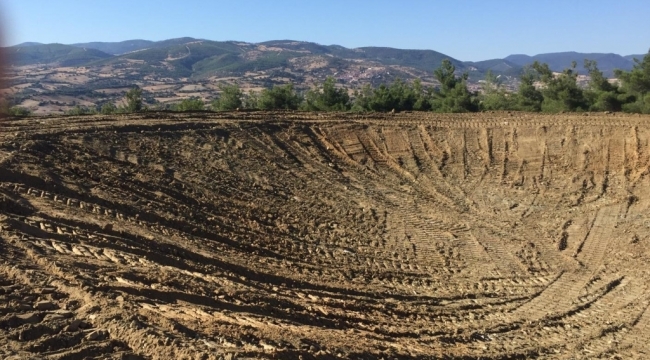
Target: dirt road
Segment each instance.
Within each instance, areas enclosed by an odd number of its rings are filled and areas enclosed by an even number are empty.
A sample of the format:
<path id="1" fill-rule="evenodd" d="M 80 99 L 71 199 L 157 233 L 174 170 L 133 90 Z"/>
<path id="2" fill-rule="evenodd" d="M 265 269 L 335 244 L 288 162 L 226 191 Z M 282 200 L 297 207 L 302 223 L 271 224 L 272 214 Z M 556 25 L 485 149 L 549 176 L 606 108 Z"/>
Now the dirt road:
<path id="1" fill-rule="evenodd" d="M 505 113 L 462 115 L 415 114 L 375 115 L 275 113 L 149 114 L 124 116 L 41 118 L 0 122 L 0 359 L 200 359 L 295 358 L 408 359 L 645 358 L 650 356 L 650 269 L 650 117 L 615 115 L 548 115 Z"/>

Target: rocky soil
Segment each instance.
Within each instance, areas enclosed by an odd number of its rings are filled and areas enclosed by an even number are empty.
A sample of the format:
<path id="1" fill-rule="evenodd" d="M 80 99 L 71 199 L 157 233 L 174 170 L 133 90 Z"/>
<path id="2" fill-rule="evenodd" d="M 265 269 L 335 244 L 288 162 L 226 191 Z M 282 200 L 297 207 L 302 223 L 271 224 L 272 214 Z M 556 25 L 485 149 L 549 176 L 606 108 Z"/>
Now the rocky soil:
<path id="1" fill-rule="evenodd" d="M 368 359 L 613 359 L 648 358 L 650 334 L 650 117 L 614 115 L 551 115 L 504 113 L 454 115 L 410 114 L 373 114 L 239 113 L 152 114 L 102 117 L 52 117 L 0 122 L 0 359 L 324 359 L 333 358 Z"/>

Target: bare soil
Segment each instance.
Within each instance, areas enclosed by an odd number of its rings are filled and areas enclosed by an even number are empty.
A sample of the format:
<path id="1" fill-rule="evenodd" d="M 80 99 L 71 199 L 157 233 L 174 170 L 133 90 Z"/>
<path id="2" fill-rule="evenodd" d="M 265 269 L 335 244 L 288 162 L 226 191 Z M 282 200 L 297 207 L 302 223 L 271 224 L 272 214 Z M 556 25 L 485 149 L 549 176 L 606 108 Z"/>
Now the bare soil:
<path id="1" fill-rule="evenodd" d="M 650 269 L 650 116 L 597 115 L 548 115 L 505 113 L 462 115 L 411 114 L 373 115 L 238 112 L 33 118 L 0 122 L 0 358 L 5 359 L 286 359 L 335 358 L 366 359 L 612 359 L 647 358 L 650 354 Z"/>

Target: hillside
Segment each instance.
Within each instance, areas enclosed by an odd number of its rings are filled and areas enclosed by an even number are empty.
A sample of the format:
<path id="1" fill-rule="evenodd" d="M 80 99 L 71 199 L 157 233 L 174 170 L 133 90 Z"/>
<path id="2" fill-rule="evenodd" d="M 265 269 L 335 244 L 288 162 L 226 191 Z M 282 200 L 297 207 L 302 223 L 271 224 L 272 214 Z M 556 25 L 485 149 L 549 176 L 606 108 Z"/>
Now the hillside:
<path id="1" fill-rule="evenodd" d="M 5 50 L 11 64 L 15 66 L 42 64 L 55 64 L 61 66 L 82 66 L 96 60 L 109 58 L 112 56 L 97 49 L 89 48 L 81 48 L 69 45 L 57 44 L 44 44 L 32 43 L 24 46 L 18 46 L 7 48 Z"/>
<path id="2" fill-rule="evenodd" d="M 43 43 L 35 42 L 25 42 L 16 45 L 13 47 L 24 47 L 28 46 L 43 45 Z"/>
<path id="3" fill-rule="evenodd" d="M 0 134 L 0 359 L 363 359 L 448 360 L 563 359 L 646 359 L 650 334 L 650 232 L 650 176 L 650 116 L 494 113 L 472 114 L 318 114 L 295 112 L 235 112 L 231 113 L 153 113 L 101 117 L 55 117 L 5 121 Z"/>
<path id="4" fill-rule="evenodd" d="M 264 42 L 257 44 L 288 52 L 287 58 L 311 55 L 324 55 L 344 59 L 375 61 L 383 65 L 395 65 L 414 68 L 419 70 L 428 71 L 439 66 L 442 60 L 448 58 L 460 71 L 469 71 L 473 79 L 477 80 L 488 70 L 500 75 L 513 76 L 518 76 L 524 66 L 529 65 L 536 61 L 548 63 L 552 70 L 559 71 L 571 66 L 572 61 L 576 61 L 580 73 L 585 74 L 583 63 L 585 59 L 596 60 L 599 67 L 607 77 L 612 77 L 615 69 L 630 70 L 633 65 L 633 58 L 642 59 L 645 54 L 624 56 L 610 53 L 587 53 L 569 52 L 547 53 L 532 56 L 524 55 L 511 55 L 503 59 L 494 59 L 475 62 L 462 62 L 448 55 L 431 50 L 414 50 L 383 47 L 365 47 L 350 49 L 337 45 L 322 45 L 314 43 L 289 40 L 276 40 Z M 206 41 L 189 38 L 181 38 L 147 44 L 141 48 L 162 48 L 172 45 L 181 45 L 185 42 Z M 245 64 L 231 59 L 226 62 L 231 67 L 216 66 L 216 70 L 224 67 L 226 71 L 233 68 L 235 72 L 249 67 Z M 262 60 L 262 64 L 251 64 L 251 68 L 266 64 L 279 64 L 272 60 Z M 241 45 L 255 45 L 239 42 L 230 42 Z M 221 60 L 217 59 L 215 63 L 219 64 Z M 119 43 L 102 43 L 106 44 L 121 44 Z M 102 50 L 101 46 L 96 48 Z M 239 64 L 232 65 L 235 62 Z"/>
<path id="5" fill-rule="evenodd" d="M 634 61 L 634 59 L 642 60 L 646 54 L 639 54 L 635 55 L 628 55 L 623 57 L 631 61 Z"/>
<path id="6" fill-rule="evenodd" d="M 107 102 L 119 103 L 128 88 L 137 85 L 143 87 L 147 104 L 163 104 L 177 102 L 186 97 L 198 97 L 208 102 L 217 96 L 220 83 L 235 82 L 246 91 L 255 91 L 292 81 L 299 91 L 305 91 L 331 76 L 351 91 L 366 84 L 375 85 L 391 82 L 398 78 L 406 80 L 421 79 L 426 86 L 434 86 L 433 70 L 445 59 L 450 59 L 459 72 L 470 71 L 474 80 L 482 78 L 481 70 L 467 68 L 463 63 L 444 54 L 429 50 L 404 50 L 381 47 L 350 49 L 335 45 L 325 46 L 313 43 L 284 40 L 255 44 L 231 41 L 222 42 L 187 38 L 180 38 L 156 42 L 136 41 L 117 43 L 97 43 L 75 44 L 82 47 L 63 45 L 41 45 L 9 48 L 10 52 L 24 56 L 11 58 L 14 65 L 10 70 L 9 88 L 1 90 L 18 104 L 38 114 L 62 113 L 78 106 L 95 107 Z M 97 49 L 113 52 L 129 51 L 120 55 L 110 55 Z M 55 54 L 50 49 L 59 49 Z"/>
<path id="7" fill-rule="evenodd" d="M 182 57 L 187 47 L 195 48 L 195 53 L 180 62 L 177 71 L 166 74 L 172 76 L 190 76 L 201 77 L 212 71 L 220 71 L 238 73 L 258 69 L 265 69 L 284 66 L 292 59 L 310 56 L 315 57 L 324 56 L 336 58 L 340 61 L 363 61 L 374 62 L 386 66 L 393 65 L 425 71 L 430 71 L 439 66 L 443 59 L 450 59 L 459 71 L 469 71 L 471 76 L 476 80 L 488 70 L 502 75 L 517 76 L 523 67 L 537 61 L 546 63 L 555 71 L 561 71 L 571 65 L 572 61 L 577 61 L 579 72 L 584 73 L 583 63 L 585 59 L 596 60 L 601 70 L 608 76 L 612 76 L 615 69 L 630 70 L 633 65 L 633 58 L 643 59 L 644 54 L 623 56 L 610 53 L 587 53 L 569 52 L 545 53 L 531 56 L 527 55 L 511 55 L 503 59 L 495 59 L 473 62 L 462 62 L 448 55 L 431 50 L 414 50 L 383 47 L 364 47 L 351 49 L 336 45 L 324 45 L 308 42 L 285 40 L 268 41 L 256 44 L 232 41 L 221 42 L 184 37 L 160 41 L 132 40 L 117 42 L 94 42 L 73 44 L 68 46 L 101 51 L 84 55 L 71 53 L 72 61 L 61 57 L 67 52 L 77 53 L 61 44 L 43 44 L 31 42 L 20 44 L 10 48 L 10 52 L 28 52 L 13 58 L 12 63 L 16 65 L 60 63 L 62 61 L 79 66 L 92 65 L 95 60 L 109 58 L 105 54 L 113 55 L 113 60 L 128 59 L 144 60 L 148 65 L 153 66 L 163 61 Z M 272 54 L 257 55 L 261 48 L 263 53 L 268 49 Z M 31 51 L 17 49 L 31 46 Z M 197 45 L 205 45 L 201 50 Z"/>
<path id="8" fill-rule="evenodd" d="M 430 71 L 439 66 L 443 59 L 449 59 L 462 71 L 465 67 L 462 62 L 444 54 L 430 50 L 407 50 L 382 47 L 367 47 L 351 49 L 335 45 L 325 46 L 313 43 L 288 40 L 270 41 L 257 44 L 251 44 L 239 42 L 221 42 L 188 38 L 180 38 L 155 42 L 143 40 L 132 40 L 114 43 L 96 42 L 74 44 L 69 46 L 85 49 L 95 49 L 104 54 L 112 54 L 112 57 L 104 55 L 77 59 L 77 66 L 108 64 L 125 59 L 144 60 L 148 66 L 155 66 L 165 61 L 171 61 L 178 65 L 177 73 L 186 76 L 200 77 L 211 71 L 247 72 L 251 69 L 266 69 L 285 66 L 293 59 L 311 56 L 324 56 L 337 58 L 341 61 L 352 60 L 361 60 L 388 66 L 392 65 L 412 68 L 425 71 Z M 64 46 L 56 44 L 44 45 L 28 44 L 36 49 L 30 50 L 33 54 L 29 62 L 21 58 L 16 58 L 11 62 L 16 65 L 35 64 L 54 64 L 60 61 L 59 56 L 50 56 L 45 49 Z M 27 45 L 22 44 L 9 48 L 19 53 Z M 110 58 L 108 62 L 98 63 L 94 60 Z"/>
<path id="9" fill-rule="evenodd" d="M 519 76 L 522 70 L 522 66 L 510 61 L 502 59 L 492 59 L 490 60 L 481 61 L 475 62 L 464 62 L 465 65 L 483 72 L 491 71 L 496 74 L 500 75 L 513 76 Z"/>
<path id="10" fill-rule="evenodd" d="M 151 47 L 156 42 L 145 40 L 127 40 L 129 41 L 115 42 L 95 42 L 83 43 L 71 44 L 72 46 L 84 48 L 89 48 L 96 49 L 109 54 L 114 55 L 119 55 L 130 52 L 140 50 Z"/>
<path id="11" fill-rule="evenodd" d="M 584 67 L 584 59 L 597 61 L 598 67 L 607 77 L 614 77 L 614 69 L 629 70 L 633 68 L 633 62 L 631 58 L 635 56 L 642 60 L 644 55 L 633 55 L 626 57 L 617 54 L 609 53 L 589 53 L 567 52 L 561 52 L 559 53 L 548 53 L 531 56 L 525 55 L 511 55 L 503 59 L 521 67 L 532 64 L 535 60 L 543 63 L 547 63 L 552 71 L 560 72 L 565 69 L 571 67 L 572 62 L 575 61 L 577 65 L 577 69 L 580 74 L 586 74 Z"/>
<path id="12" fill-rule="evenodd" d="M 409 81 L 420 79 L 424 86 L 438 86 L 432 72 L 447 58 L 456 68 L 457 74 L 468 73 L 470 91 L 480 90 L 480 82 L 488 71 L 493 72 L 510 91 L 515 90 L 523 67 L 537 60 L 548 63 L 553 71 L 561 71 L 575 60 L 580 71 L 585 58 L 595 60 L 606 76 L 612 77 L 614 69 L 632 69 L 633 61 L 615 54 L 587 54 L 572 52 L 534 55 L 511 55 L 506 58 L 472 62 L 464 62 L 442 53 L 431 50 L 416 50 L 375 47 L 346 48 L 338 45 L 323 45 L 305 41 L 279 40 L 256 43 L 232 41 L 213 41 L 185 37 L 161 41 L 133 40 L 113 43 L 93 42 L 70 45 L 27 43 L 7 48 L 12 66 L 9 71 L 5 89 L 0 89 L 0 93 L 11 98 L 12 102 L 39 114 L 63 113 L 79 106 L 94 108 L 108 102 L 119 104 L 127 90 L 136 85 L 144 89 L 146 103 L 152 106 L 164 106 L 189 97 L 199 97 L 206 103 L 216 98 L 221 84 L 236 83 L 246 92 L 258 92 L 265 88 L 290 82 L 302 93 L 329 77 L 334 77 L 339 85 L 347 87 L 351 92 L 366 85 L 376 86 L 399 79 Z"/>

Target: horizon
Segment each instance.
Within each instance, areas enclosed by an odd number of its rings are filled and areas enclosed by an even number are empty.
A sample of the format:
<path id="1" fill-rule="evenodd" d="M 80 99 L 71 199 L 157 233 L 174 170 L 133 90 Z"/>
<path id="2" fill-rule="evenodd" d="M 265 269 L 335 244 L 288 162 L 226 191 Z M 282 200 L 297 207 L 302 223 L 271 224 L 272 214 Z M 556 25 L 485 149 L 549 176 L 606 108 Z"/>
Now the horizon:
<path id="1" fill-rule="evenodd" d="M 569 52 L 631 55 L 646 54 L 650 45 L 650 28 L 642 26 L 645 22 L 644 15 L 650 7 L 645 1 L 634 0 L 612 7 L 609 1 L 566 3 L 555 0 L 546 2 L 542 8 L 533 4 L 520 4 L 514 1 L 502 1 L 493 4 L 477 1 L 449 4 L 432 4 L 415 1 L 397 6 L 388 1 L 346 3 L 336 0 L 327 5 L 290 0 L 270 4 L 259 0 L 235 4 L 224 4 L 209 2 L 180 3 L 175 1 L 140 1 L 134 4 L 124 1 L 110 4 L 90 3 L 63 0 L 51 5 L 32 0 L 6 0 L 0 5 L 6 47 L 28 42 L 70 44 L 92 42 L 118 42 L 139 39 L 157 41 L 185 37 L 216 41 L 233 41 L 255 43 L 281 39 L 310 42 L 325 45 L 339 45 L 347 48 L 376 47 L 416 50 L 432 50 L 462 61 L 479 61 L 521 54 L 532 56 L 539 54 Z M 599 26 L 594 20 L 601 19 L 608 26 Z M 62 21 L 71 15 L 75 16 L 74 21 Z M 162 26 L 173 20 L 175 26 Z"/>
<path id="2" fill-rule="evenodd" d="M 216 40 L 204 38 L 198 38 L 187 36 L 178 36 L 180 37 L 158 40 L 152 40 L 140 38 L 136 38 L 116 41 L 94 41 L 71 43 L 62 43 L 58 42 L 50 43 L 45 43 L 34 41 L 28 41 L 12 45 L 6 45 L 6 47 L 28 46 L 32 44 L 45 45 L 51 45 L 55 44 L 75 46 L 79 44 L 96 43 L 118 43 L 130 41 L 149 41 L 153 42 L 164 41 L 187 38 L 194 40 L 203 41 L 228 42 L 254 44 L 260 44 L 272 41 L 285 41 L 311 43 L 323 46 L 344 46 L 339 44 L 323 44 L 312 41 L 289 39 L 270 39 L 257 42 L 252 42 L 241 40 L 236 40 L 232 39 L 228 40 Z M 434 49 L 397 48 L 388 46 L 376 45 L 369 45 L 352 48 L 345 47 L 349 49 L 366 48 L 370 48 L 374 47 L 381 48 L 391 48 L 408 51 L 438 51 Z M 584 53 L 572 50 L 568 50 L 566 51 L 558 51 L 554 52 L 533 54 L 515 53 L 510 54 L 507 56 L 527 56 L 534 57 L 539 55 L 569 53 Z M 600 54 L 610 54 L 624 56 L 638 55 L 643 56 L 647 53 L 622 54 L 624 53 L 619 54 L 611 52 L 584 52 L 585 54 L 589 53 Z M 448 54 L 443 54 L 451 57 L 456 60 L 469 62 L 486 61 L 504 58 L 492 58 L 480 60 L 467 60 L 459 59 Z"/>

